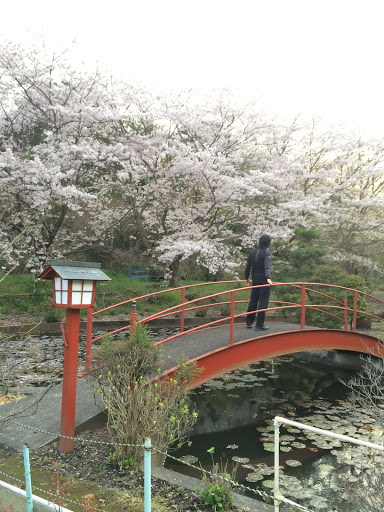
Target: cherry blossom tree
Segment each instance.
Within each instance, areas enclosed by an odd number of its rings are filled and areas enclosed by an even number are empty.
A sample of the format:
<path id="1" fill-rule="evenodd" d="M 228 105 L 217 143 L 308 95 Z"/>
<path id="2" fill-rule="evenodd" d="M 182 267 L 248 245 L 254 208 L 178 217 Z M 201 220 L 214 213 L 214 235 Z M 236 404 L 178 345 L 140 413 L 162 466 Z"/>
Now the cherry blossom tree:
<path id="1" fill-rule="evenodd" d="M 311 222 L 322 234 L 322 241 L 330 256 L 335 260 L 343 264 L 349 273 L 366 273 L 367 268 L 379 270 L 383 263 L 380 245 L 383 238 L 384 218 L 384 154 L 383 141 L 364 139 L 341 128 L 325 126 L 317 122 L 310 126 L 304 127 L 295 148 L 298 158 L 302 161 L 304 179 L 302 194 L 311 197 L 323 197 L 323 202 L 312 217 Z"/>
<path id="2" fill-rule="evenodd" d="M 291 202 L 294 192 L 289 195 L 281 193 L 291 176 L 291 164 L 284 154 L 271 151 L 271 142 L 267 137 L 271 129 L 270 122 L 250 105 L 235 105 L 229 96 L 218 95 L 214 101 L 179 101 L 163 101 L 152 111 L 154 117 L 148 119 L 150 136 L 137 138 L 134 145 L 130 136 L 130 157 L 118 175 L 123 197 L 131 208 L 131 221 L 143 247 L 160 261 L 166 263 L 171 273 L 171 285 L 178 285 L 180 277 L 180 262 L 192 256 L 213 274 L 220 269 L 233 272 L 242 258 L 239 250 L 246 244 L 253 244 L 261 230 L 269 229 L 279 234 L 295 227 L 297 208 Z M 313 201 L 306 201 L 308 207 L 313 208 Z M 282 227 L 284 215 L 286 222 Z M 274 214 L 279 209 L 279 215 Z"/>
<path id="3" fill-rule="evenodd" d="M 117 130 L 122 114 L 118 109 L 113 98 L 113 89 L 103 75 L 97 70 L 92 74 L 75 71 L 69 67 L 62 55 L 49 55 L 35 49 L 27 51 L 22 47 L 8 43 L 0 51 L 0 104 L 2 112 L 0 144 L 1 236 L 2 258 L 11 264 L 19 262 L 36 269 L 46 257 L 71 253 L 100 240 L 100 231 L 107 232 L 116 217 L 104 214 L 112 199 L 105 191 L 109 189 L 106 177 L 113 162 L 113 149 L 109 148 L 109 135 Z M 99 227 L 98 233 L 93 229 L 91 221 Z M 15 236 L 23 234 L 15 242 Z"/>
<path id="4" fill-rule="evenodd" d="M 379 251 L 375 250 L 383 236 L 383 143 L 368 141 L 346 135 L 342 130 L 322 129 L 318 122 L 306 127 L 297 117 L 287 126 L 276 122 L 254 104 L 242 104 L 226 90 L 201 99 L 192 93 L 157 94 L 136 86 L 116 81 L 99 69 L 85 72 L 73 68 L 64 54 L 59 55 L 40 48 L 27 49 L 11 43 L 4 43 L 0 50 L 0 260 L 10 268 L 19 265 L 33 269 L 38 268 L 47 257 L 86 257 L 91 253 L 102 258 L 116 250 L 133 247 L 132 257 L 145 262 L 159 263 L 168 269 L 173 286 L 179 283 L 182 262 L 190 258 L 213 273 L 221 269 L 234 275 L 247 250 L 254 245 L 261 233 L 267 232 L 276 238 L 289 238 L 297 227 L 319 229 L 332 257 L 360 267 L 368 257 L 380 265 Z"/>

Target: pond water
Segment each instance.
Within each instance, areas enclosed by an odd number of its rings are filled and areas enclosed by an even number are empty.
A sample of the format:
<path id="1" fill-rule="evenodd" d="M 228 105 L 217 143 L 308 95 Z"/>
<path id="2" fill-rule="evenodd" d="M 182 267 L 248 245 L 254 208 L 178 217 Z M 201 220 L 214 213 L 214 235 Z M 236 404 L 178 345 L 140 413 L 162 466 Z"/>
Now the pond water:
<path id="1" fill-rule="evenodd" d="M 273 494 L 274 436 L 273 418 L 277 415 L 320 428 L 376 442 L 381 434 L 374 429 L 374 420 L 366 415 L 364 411 L 346 406 L 345 398 L 349 390 L 339 380 L 347 381 L 354 373 L 340 369 L 319 367 L 295 358 L 283 357 L 250 365 L 208 382 L 194 391 L 194 399 L 199 415 L 188 444 L 171 454 L 178 458 L 189 456 L 195 457 L 194 465 L 208 470 L 212 470 L 212 455 L 206 451 L 214 447 L 214 462 L 228 463 L 227 471 L 231 471 L 234 464 L 233 457 L 242 459 L 237 464 L 236 480 L 250 489 L 259 490 L 269 495 Z M 352 510 L 343 498 L 343 483 L 337 476 L 346 461 L 340 462 L 339 453 L 344 449 L 339 441 L 286 426 L 280 428 L 280 453 L 281 485 L 286 496 L 312 510 Z M 201 479 L 201 473 L 193 468 L 167 458 L 166 467 Z M 259 496 L 250 490 L 243 492 L 256 500 Z"/>

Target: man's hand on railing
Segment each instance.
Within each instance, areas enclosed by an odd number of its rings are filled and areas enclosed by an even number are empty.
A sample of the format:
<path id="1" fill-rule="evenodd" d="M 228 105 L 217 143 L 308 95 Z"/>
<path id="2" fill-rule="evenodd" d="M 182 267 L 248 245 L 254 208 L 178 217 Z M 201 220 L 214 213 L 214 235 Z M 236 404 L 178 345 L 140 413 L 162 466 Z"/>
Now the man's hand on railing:
<path id="1" fill-rule="evenodd" d="M 253 284 L 252 280 L 248 280 L 250 279 L 246 280 L 246 285 L 249 286 L 253 286 Z M 274 284 L 273 283 L 271 279 L 267 279 L 267 283 L 270 285 Z"/>

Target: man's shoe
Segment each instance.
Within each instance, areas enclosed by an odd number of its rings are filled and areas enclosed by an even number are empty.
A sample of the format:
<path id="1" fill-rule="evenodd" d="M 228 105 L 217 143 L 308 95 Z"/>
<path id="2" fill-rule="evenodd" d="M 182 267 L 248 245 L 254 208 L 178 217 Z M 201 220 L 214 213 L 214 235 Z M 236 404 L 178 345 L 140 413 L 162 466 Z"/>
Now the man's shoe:
<path id="1" fill-rule="evenodd" d="M 252 325 L 246 324 L 246 328 L 249 329 L 253 328 L 252 327 Z"/>
<path id="2" fill-rule="evenodd" d="M 262 324 L 264 325 L 256 325 L 255 330 L 262 331 L 269 330 L 269 327 L 270 326 Z"/>

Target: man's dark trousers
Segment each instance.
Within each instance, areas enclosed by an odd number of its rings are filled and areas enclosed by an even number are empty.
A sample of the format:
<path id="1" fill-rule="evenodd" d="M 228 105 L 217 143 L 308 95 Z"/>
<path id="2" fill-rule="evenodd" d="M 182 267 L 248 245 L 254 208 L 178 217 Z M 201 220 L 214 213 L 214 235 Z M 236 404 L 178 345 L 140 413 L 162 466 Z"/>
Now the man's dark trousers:
<path id="1" fill-rule="evenodd" d="M 253 288 L 251 291 L 251 295 L 249 305 L 247 311 L 254 311 L 258 309 L 267 309 L 269 300 L 271 287 L 269 286 L 266 286 L 258 288 Z M 261 311 L 257 313 L 257 318 L 256 325 L 260 326 L 264 324 L 265 316 L 265 311 Z M 247 325 L 251 326 L 255 319 L 256 313 L 252 313 L 246 316 L 246 321 Z M 260 285 L 260 282 L 252 282 L 252 286 Z"/>

